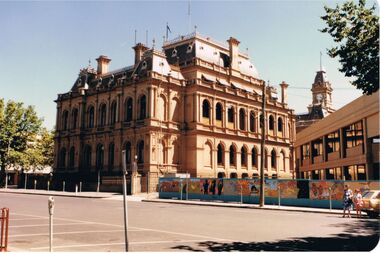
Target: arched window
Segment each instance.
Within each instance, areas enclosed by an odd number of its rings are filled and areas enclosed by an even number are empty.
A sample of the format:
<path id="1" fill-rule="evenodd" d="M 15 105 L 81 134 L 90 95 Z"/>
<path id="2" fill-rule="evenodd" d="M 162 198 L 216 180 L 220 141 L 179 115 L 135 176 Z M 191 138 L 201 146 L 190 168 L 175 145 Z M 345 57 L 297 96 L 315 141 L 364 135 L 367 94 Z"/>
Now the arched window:
<path id="1" fill-rule="evenodd" d="M 252 167 L 256 167 L 257 169 L 258 165 L 257 167 L 258 161 L 258 154 L 256 149 L 255 146 L 252 150 L 252 158 L 251 156 Z"/>
<path id="2" fill-rule="evenodd" d="M 217 103 L 216 106 L 216 120 L 221 121 L 223 120 L 223 108 L 221 103 Z"/>
<path id="3" fill-rule="evenodd" d="M 97 146 L 96 153 L 96 170 L 98 171 L 103 170 L 104 162 L 104 146 L 102 144 L 98 144 Z"/>
<path id="4" fill-rule="evenodd" d="M 229 151 L 230 165 L 234 165 L 235 167 L 236 163 L 235 157 L 236 155 L 236 151 L 234 146 L 232 145 L 231 144 Z"/>
<path id="5" fill-rule="evenodd" d="M 224 162 L 224 150 L 223 146 L 224 145 L 218 144 L 217 149 L 217 163 L 218 165 L 222 165 Z"/>
<path id="6" fill-rule="evenodd" d="M 245 111 L 242 107 L 239 111 L 239 126 L 240 130 L 245 130 Z"/>
<path id="7" fill-rule="evenodd" d="M 65 148 L 61 148 L 59 155 L 59 160 L 58 164 L 60 168 L 65 168 L 66 166 L 66 150 Z"/>
<path id="8" fill-rule="evenodd" d="M 282 150 L 280 153 L 280 160 L 282 164 L 280 167 L 281 170 L 284 171 L 286 170 L 286 161 L 285 152 Z"/>
<path id="9" fill-rule="evenodd" d="M 87 116 L 88 128 L 93 128 L 94 126 L 94 107 L 92 106 L 90 106 L 87 111 Z"/>
<path id="10" fill-rule="evenodd" d="M 110 115 L 111 119 L 110 120 L 111 125 L 115 124 L 116 123 L 117 113 L 117 105 L 116 101 L 113 101 L 111 104 Z"/>
<path id="11" fill-rule="evenodd" d="M 237 178 L 237 173 L 233 172 L 231 173 L 230 174 L 230 178 Z"/>
<path id="12" fill-rule="evenodd" d="M 125 152 L 126 150 L 125 154 L 126 164 L 128 166 L 130 166 L 132 162 L 131 147 L 131 143 L 129 142 L 128 141 L 125 145 Z"/>
<path id="13" fill-rule="evenodd" d="M 62 115 L 62 130 L 67 130 L 68 126 L 68 111 L 65 110 Z"/>
<path id="14" fill-rule="evenodd" d="M 140 120 L 145 119 L 147 115 L 146 114 L 146 96 L 144 95 L 142 95 L 139 100 L 139 118 Z"/>
<path id="15" fill-rule="evenodd" d="M 250 130 L 251 132 L 255 132 L 255 115 L 254 111 L 251 111 L 250 114 Z"/>
<path id="16" fill-rule="evenodd" d="M 125 114 L 124 119 L 127 123 L 128 122 L 132 121 L 133 113 L 133 102 L 132 98 L 128 98 L 125 103 Z"/>
<path id="17" fill-rule="evenodd" d="M 244 167 L 248 166 L 247 165 L 247 151 L 245 147 L 243 146 L 241 149 L 241 165 Z"/>
<path id="18" fill-rule="evenodd" d="M 278 120 L 278 131 L 281 132 L 283 131 L 283 122 L 281 117 L 279 117 Z"/>
<path id="19" fill-rule="evenodd" d="M 110 143 L 109 145 L 108 160 L 108 168 L 110 171 L 113 170 L 114 166 L 114 150 L 115 146 L 114 143 Z"/>
<path id="20" fill-rule="evenodd" d="M 74 168 L 75 164 L 75 148 L 73 147 L 71 147 L 69 153 L 69 168 L 72 168 L 70 169 Z"/>
<path id="21" fill-rule="evenodd" d="M 233 108 L 232 106 L 228 108 L 227 112 L 228 116 L 227 114 L 228 118 L 228 122 L 233 123 L 234 123 L 234 106 Z"/>
<path id="22" fill-rule="evenodd" d="M 210 118 L 210 105 L 207 99 L 205 99 L 203 100 L 202 109 L 202 116 L 205 118 Z"/>
<path id="23" fill-rule="evenodd" d="M 273 149 L 271 152 L 271 168 L 274 169 L 276 168 L 276 151 Z"/>
<path id="24" fill-rule="evenodd" d="M 267 171 L 268 167 L 268 153 L 266 149 L 265 148 L 264 159 L 264 167 Z"/>
<path id="25" fill-rule="evenodd" d="M 249 177 L 248 174 L 249 173 L 242 173 L 242 178 L 245 179 Z"/>
<path id="26" fill-rule="evenodd" d="M 102 127 L 106 125 L 106 106 L 105 104 L 101 104 L 99 108 L 99 126 Z"/>
<path id="27" fill-rule="evenodd" d="M 144 142 L 142 139 L 139 143 L 138 141 L 137 148 L 137 153 L 138 157 L 137 162 L 140 163 L 144 163 Z"/>
<path id="28" fill-rule="evenodd" d="M 72 110 L 71 121 L 71 127 L 72 129 L 76 129 L 77 128 L 78 116 L 78 108 L 77 110 L 76 108 Z"/>
<path id="29" fill-rule="evenodd" d="M 91 146 L 87 145 L 86 145 L 84 149 L 83 163 L 84 167 L 87 171 L 90 171 L 91 169 L 91 163 L 92 157 Z"/>
<path id="30" fill-rule="evenodd" d="M 274 130 L 274 118 L 271 114 L 269 117 L 269 130 Z"/>

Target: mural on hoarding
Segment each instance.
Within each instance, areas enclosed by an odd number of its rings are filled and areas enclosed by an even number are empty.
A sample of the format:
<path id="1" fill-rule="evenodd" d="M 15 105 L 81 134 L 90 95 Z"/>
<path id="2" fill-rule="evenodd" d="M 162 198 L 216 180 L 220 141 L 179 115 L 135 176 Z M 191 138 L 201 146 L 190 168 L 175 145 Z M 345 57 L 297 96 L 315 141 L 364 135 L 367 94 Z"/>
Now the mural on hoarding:
<path id="1" fill-rule="evenodd" d="M 297 182 L 294 180 L 280 180 L 282 181 L 278 181 L 278 187 L 280 188 L 281 196 L 281 197 L 286 198 L 297 198 L 298 196 L 299 190 L 297 186 Z"/>
<path id="2" fill-rule="evenodd" d="M 330 192 L 331 190 L 331 199 L 334 200 L 341 200 L 343 197 L 343 182 L 327 181 L 311 181 L 310 183 L 309 181 L 310 186 L 309 188 L 310 190 L 309 195 L 311 200 L 329 200 Z"/>
<path id="3" fill-rule="evenodd" d="M 162 192 L 179 192 L 180 190 L 179 184 L 179 180 L 177 179 L 162 179 L 160 180 L 160 184 L 159 191 Z"/>

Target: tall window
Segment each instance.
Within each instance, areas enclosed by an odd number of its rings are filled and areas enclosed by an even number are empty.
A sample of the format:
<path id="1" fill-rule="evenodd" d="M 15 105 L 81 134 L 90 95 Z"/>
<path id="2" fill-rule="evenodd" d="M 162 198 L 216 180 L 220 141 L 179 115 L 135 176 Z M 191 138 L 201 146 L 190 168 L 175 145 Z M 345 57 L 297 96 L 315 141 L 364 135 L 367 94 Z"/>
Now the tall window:
<path id="1" fill-rule="evenodd" d="M 339 131 L 336 131 L 327 135 L 327 153 L 336 152 L 338 152 L 340 149 L 340 144 Z"/>
<path id="2" fill-rule="evenodd" d="M 204 99 L 206 100 L 203 100 L 202 109 L 202 116 L 205 118 L 210 118 L 210 105 L 208 101 L 209 100 Z"/>
<path id="3" fill-rule="evenodd" d="M 65 148 L 61 148 L 59 155 L 59 161 L 58 163 L 60 168 L 65 168 L 66 166 L 66 150 Z"/>
<path id="4" fill-rule="evenodd" d="M 271 152 L 271 167 L 272 169 L 276 169 L 277 165 L 276 158 L 277 158 L 276 151 L 273 149 Z"/>
<path id="5" fill-rule="evenodd" d="M 67 130 L 68 126 L 68 111 L 65 110 L 62 115 L 62 130 Z"/>
<path id="6" fill-rule="evenodd" d="M 274 118 L 271 114 L 269 117 L 269 130 L 274 130 Z"/>
<path id="7" fill-rule="evenodd" d="M 239 111 L 239 126 L 240 130 L 245 130 L 245 111 L 242 107 Z"/>
<path id="8" fill-rule="evenodd" d="M 349 127 L 344 128 L 345 137 L 346 141 L 346 147 L 349 148 L 357 146 L 362 145 L 363 141 L 363 132 L 362 121 L 359 121 L 355 123 L 348 126 Z"/>
<path id="9" fill-rule="evenodd" d="M 251 111 L 250 114 L 250 130 L 251 132 L 255 132 L 255 115 L 254 111 Z"/>
<path id="10" fill-rule="evenodd" d="M 301 152 L 302 160 L 305 160 L 310 159 L 310 148 L 309 144 L 305 144 L 301 146 Z"/>
<path id="11" fill-rule="evenodd" d="M 133 102 L 132 98 L 128 98 L 125 103 L 125 115 L 124 119 L 127 123 L 128 122 L 132 121 L 133 111 Z"/>
<path id="12" fill-rule="evenodd" d="M 229 151 L 230 165 L 234 165 L 235 167 L 236 163 L 235 157 L 236 155 L 236 151 L 234 146 L 232 145 L 231 144 Z"/>
<path id="13" fill-rule="evenodd" d="M 223 115 L 223 108 L 221 104 L 222 103 L 217 103 L 216 106 L 216 120 L 221 121 L 222 121 Z"/>
<path id="14" fill-rule="evenodd" d="M 126 158 L 126 164 L 127 166 L 131 164 L 132 160 L 131 149 L 131 143 L 129 142 L 127 142 L 125 146 L 125 148 L 126 154 L 125 152 Z"/>
<path id="15" fill-rule="evenodd" d="M 101 104 L 99 108 L 99 126 L 102 127 L 106 125 L 106 106 L 105 104 Z"/>
<path id="16" fill-rule="evenodd" d="M 144 163 L 144 142 L 142 139 L 137 145 L 137 151 L 138 159 L 138 163 Z"/>
<path id="17" fill-rule="evenodd" d="M 279 117 L 278 120 L 278 132 L 282 132 L 283 130 L 283 121 L 281 117 Z"/>
<path id="18" fill-rule="evenodd" d="M 228 117 L 228 122 L 233 123 L 234 123 L 234 106 L 233 108 L 232 106 L 228 108 L 228 113 L 227 111 L 228 115 L 227 115 Z"/>
<path id="19" fill-rule="evenodd" d="M 103 170 L 104 160 L 104 146 L 102 144 L 98 144 L 97 146 L 96 153 L 96 167 L 97 171 L 102 170 Z"/>
<path id="20" fill-rule="evenodd" d="M 222 165 L 224 162 L 224 150 L 222 145 L 220 144 L 218 144 L 217 149 L 217 163 L 218 165 Z"/>
<path id="21" fill-rule="evenodd" d="M 318 156 L 324 155 L 323 154 L 323 139 L 321 138 L 319 138 L 315 140 L 312 143 L 313 148 L 312 153 L 313 157 Z"/>
<path id="22" fill-rule="evenodd" d="M 72 110 L 71 121 L 71 127 L 72 129 L 76 129 L 77 128 L 78 116 L 78 108 L 77 110 L 76 108 Z"/>
<path id="23" fill-rule="evenodd" d="M 114 143 L 110 143 L 109 145 L 108 160 L 108 168 L 110 171 L 113 170 L 114 166 L 114 147 L 115 147 Z"/>
<path id="24" fill-rule="evenodd" d="M 72 168 L 70 169 L 74 168 L 75 160 L 75 148 L 73 147 L 71 147 L 69 153 L 69 168 Z"/>
<path id="25" fill-rule="evenodd" d="M 252 167 L 256 167 L 257 169 L 258 156 L 256 148 L 254 147 L 252 150 L 252 158 L 251 156 L 252 163 Z"/>
<path id="26" fill-rule="evenodd" d="M 93 128 L 94 126 L 94 107 L 92 106 L 90 106 L 87 111 L 87 116 L 88 128 Z"/>
<path id="27" fill-rule="evenodd" d="M 146 114 L 146 96 L 144 95 L 142 95 L 139 100 L 139 110 L 140 108 L 139 114 L 139 118 L 140 120 L 145 119 L 147 115 Z"/>
<path id="28" fill-rule="evenodd" d="M 264 159 L 264 168 L 267 169 L 268 169 L 268 153 L 266 149 L 265 148 Z"/>
<path id="29" fill-rule="evenodd" d="M 111 125 L 115 124 L 116 123 L 117 113 L 117 105 L 116 101 L 113 101 L 111 105 L 110 115 L 111 119 L 110 118 L 111 122 L 110 121 Z"/>
<path id="30" fill-rule="evenodd" d="M 243 146 L 241 149 L 241 165 L 244 167 L 248 166 L 247 165 L 247 151 L 245 147 Z"/>
<path id="31" fill-rule="evenodd" d="M 84 149 L 84 153 L 83 160 L 84 168 L 88 171 L 92 170 L 91 169 L 91 163 L 92 157 L 91 146 L 87 145 L 86 145 Z"/>

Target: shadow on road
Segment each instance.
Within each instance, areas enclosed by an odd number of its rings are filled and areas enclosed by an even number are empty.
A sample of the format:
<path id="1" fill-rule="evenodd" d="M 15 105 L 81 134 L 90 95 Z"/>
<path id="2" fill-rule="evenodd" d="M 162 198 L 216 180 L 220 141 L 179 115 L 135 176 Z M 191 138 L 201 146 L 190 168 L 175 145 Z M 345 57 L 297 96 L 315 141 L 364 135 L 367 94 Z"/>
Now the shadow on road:
<path id="1" fill-rule="evenodd" d="M 193 247 L 186 245 L 179 245 L 171 248 L 173 249 L 191 251 L 272 251 L 370 251 L 375 248 L 379 241 L 379 220 L 355 220 L 343 219 L 348 223 L 342 223 L 340 226 L 346 227 L 343 233 L 338 234 L 328 237 L 303 237 L 286 240 L 283 240 L 271 242 L 236 242 L 226 243 L 211 241 L 207 241 L 198 243 L 198 247 Z"/>

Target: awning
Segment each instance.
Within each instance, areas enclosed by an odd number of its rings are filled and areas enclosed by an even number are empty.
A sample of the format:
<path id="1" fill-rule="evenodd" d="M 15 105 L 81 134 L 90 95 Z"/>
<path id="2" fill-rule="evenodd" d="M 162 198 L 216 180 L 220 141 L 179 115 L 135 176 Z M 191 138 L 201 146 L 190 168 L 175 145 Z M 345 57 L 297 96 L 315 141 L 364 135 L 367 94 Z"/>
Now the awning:
<path id="1" fill-rule="evenodd" d="M 202 80 L 206 81 L 207 82 L 215 82 L 216 80 L 217 79 L 213 76 L 205 74 L 202 74 Z"/>

